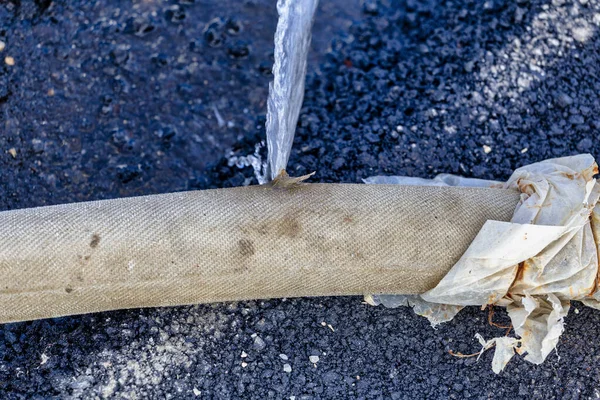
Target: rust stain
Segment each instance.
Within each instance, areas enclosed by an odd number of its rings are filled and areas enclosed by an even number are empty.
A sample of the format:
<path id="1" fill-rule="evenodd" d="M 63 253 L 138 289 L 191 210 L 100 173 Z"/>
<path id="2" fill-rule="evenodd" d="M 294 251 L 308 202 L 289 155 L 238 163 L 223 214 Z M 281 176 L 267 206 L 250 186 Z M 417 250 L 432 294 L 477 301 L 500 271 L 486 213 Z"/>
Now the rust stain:
<path id="1" fill-rule="evenodd" d="M 94 235 L 93 233 L 89 246 L 92 248 L 96 248 L 99 244 L 101 239 L 99 235 L 95 233 Z"/>
<path id="2" fill-rule="evenodd" d="M 66 287 L 65 290 L 66 293 L 72 293 L 74 289 L 70 288 L 71 287 Z"/>
<path id="3" fill-rule="evenodd" d="M 250 257 L 254 255 L 255 253 L 254 243 L 251 240 L 247 239 L 240 239 L 238 242 L 238 246 L 239 254 L 244 257 Z"/>
<path id="4" fill-rule="evenodd" d="M 278 225 L 278 232 L 280 236 L 286 236 L 292 238 L 294 238 L 298 236 L 301 230 L 301 226 L 297 219 L 293 217 L 284 217 Z"/>
<path id="5" fill-rule="evenodd" d="M 508 292 L 510 297 L 510 292 L 512 288 L 517 282 L 521 281 L 524 275 L 526 269 L 527 269 L 526 261 L 524 262 L 519 263 L 517 271 L 515 278 L 509 287 L 509 288 Z"/>
<path id="6" fill-rule="evenodd" d="M 353 218 L 351 216 L 347 215 L 343 218 L 343 221 L 346 223 L 350 223 L 354 222 Z"/>
<path id="7" fill-rule="evenodd" d="M 598 215 L 593 211 L 590 216 L 591 224 L 591 228 L 593 238 L 596 245 L 598 246 L 600 243 L 599 241 L 600 239 L 597 234 L 597 226 L 599 223 L 598 219 Z M 598 289 L 600 285 L 600 268 L 599 268 L 595 279 L 592 288 L 587 296 L 591 297 L 595 294 Z M 600 251 L 597 255 L 598 264 L 600 265 Z M 597 164 L 594 170 L 596 174 L 598 169 Z"/>

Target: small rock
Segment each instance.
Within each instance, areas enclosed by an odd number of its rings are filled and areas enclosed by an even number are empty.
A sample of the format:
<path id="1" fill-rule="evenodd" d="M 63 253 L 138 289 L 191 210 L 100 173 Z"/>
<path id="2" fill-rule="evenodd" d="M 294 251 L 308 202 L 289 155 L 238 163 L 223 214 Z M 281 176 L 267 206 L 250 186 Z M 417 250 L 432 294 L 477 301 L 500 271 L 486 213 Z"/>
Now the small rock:
<path id="1" fill-rule="evenodd" d="M 254 349 L 257 351 L 261 351 L 266 347 L 266 343 L 264 341 L 261 337 L 257 335 L 254 339 Z"/>
<path id="2" fill-rule="evenodd" d="M 372 0 L 368 0 L 364 2 L 363 7 L 363 11 L 365 14 L 376 15 L 378 14 L 378 5 L 376 1 Z"/>
<path id="3" fill-rule="evenodd" d="M 342 169 L 342 168 L 346 163 L 345 159 L 342 157 L 339 157 L 335 158 L 332 164 L 332 169 L 337 171 Z"/>
<path id="4" fill-rule="evenodd" d="M 10 66 L 14 66 L 15 64 L 15 60 L 14 58 L 10 56 L 6 56 L 4 60 L 6 65 Z"/>
<path id="5" fill-rule="evenodd" d="M 14 158 L 16 158 L 17 154 L 17 152 L 15 148 L 10 148 L 8 151 L 9 154 Z"/>
<path id="6" fill-rule="evenodd" d="M 580 125 L 584 123 L 585 121 L 583 116 L 579 115 L 573 115 L 569 118 L 569 122 L 573 125 Z"/>
<path id="7" fill-rule="evenodd" d="M 444 100 L 445 100 L 446 96 L 443 90 L 436 90 L 433 94 L 433 96 L 432 97 L 435 102 L 440 102 Z"/>
<path id="8" fill-rule="evenodd" d="M 572 35 L 575 40 L 581 43 L 585 43 L 586 42 L 593 36 L 594 32 L 589 26 L 585 25 L 584 26 L 580 26 L 572 29 Z"/>
<path id="9" fill-rule="evenodd" d="M 286 361 L 288 360 L 288 356 L 285 354 L 279 354 L 279 356 L 282 360 Z"/>
<path id="10" fill-rule="evenodd" d="M 555 95 L 555 100 L 557 103 L 561 108 L 565 108 L 573 104 L 573 100 L 570 96 L 565 93 L 559 92 L 559 93 Z"/>
<path id="11" fill-rule="evenodd" d="M 474 61 L 470 61 L 464 64 L 464 70 L 469 73 L 471 73 L 473 71 L 474 65 Z"/>
<path id="12" fill-rule="evenodd" d="M 42 140 L 38 139 L 32 139 L 31 144 L 32 142 L 32 146 L 34 153 L 39 154 L 43 152 L 44 150 L 44 143 Z"/>
<path id="13" fill-rule="evenodd" d="M 365 136 L 368 142 L 374 144 L 380 143 L 381 139 L 378 135 L 372 132 L 370 132 L 365 135 Z"/>
<path id="14" fill-rule="evenodd" d="M 0 40 L 0 52 L 4 50 L 6 46 L 5 42 Z"/>
<path id="15" fill-rule="evenodd" d="M 292 371 L 291 365 L 286 363 L 286 364 L 283 365 L 283 371 L 287 373 L 291 373 Z"/>
<path id="16" fill-rule="evenodd" d="M 591 148 L 592 148 L 593 144 L 592 140 L 588 138 L 584 138 L 576 146 L 578 151 L 582 153 L 586 152 L 590 152 Z"/>
<path id="17" fill-rule="evenodd" d="M 521 23 L 523 20 L 523 18 L 527 11 L 526 9 L 518 7 L 515 12 L 515 22 L 517 23 Z"/>
<path id="18" fill-rule="evenodd" d="M 312 355 L 314 356 L 309 356 L 309 358 L 310 362 L 314 364 L 318 363 L 320 358 L 318 357 L 320 356 L 316 356 Z"/>
<path id="19" fill-rule="evenodd" d="M 322 379 L 326 386 L 331 386 L 336 384 L 336 382 L 340 381 L 340 375 L 333 371 L 329 371 L 324 374 L 323 373 Z"/>

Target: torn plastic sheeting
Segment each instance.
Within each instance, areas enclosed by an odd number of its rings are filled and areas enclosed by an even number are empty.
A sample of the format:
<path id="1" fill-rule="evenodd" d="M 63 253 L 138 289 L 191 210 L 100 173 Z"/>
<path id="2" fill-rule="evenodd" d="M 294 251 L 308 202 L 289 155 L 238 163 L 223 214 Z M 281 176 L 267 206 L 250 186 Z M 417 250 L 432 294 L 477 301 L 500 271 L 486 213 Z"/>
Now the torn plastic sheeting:
<path id="1" fill-rule="evenodd" d="M 499 337 L 491 339 L 487 341 L 479 334 L 475 335 L 482 347 L 477 358 L 478 360 L 485 351 L 495 346 L 496 348 L 492 362 L 492 368 L 495 373 L 500 373 L 512 358 L 515 353 L 513 349 L 518 345 L 518 339 L 511 337 Z"/>
<path id="2" fill-rule="evenodd" d="M 591 154 L 547 160 L 517 169 L 505 184 L 492 181 L 477 180 L 446 175 L 440 175 L 432 180 L 400 177 L 371 177 L 365 183 L 393 183 L 406 185 L 477 186 L 517 189 L 521 192 L 521 199 L 510 222 L 488 221 L 460 259 L 436 287 L 420 295 L 370 295 L 366 297 L 368 303 L 388 306 L 411 305 L 417 314 L 427 317 L 433 325 L 450 320 L 464 306 L 494 304 L 506 307 L 518 339 L 513 340 L 498 338 L 485 342 L 484 349 L 494 344 L 499 358 L 494 357 L 493 368 L 496 373 L 504 368 L 514 351 L 524 355 L 527 361 L 540 364 L 556 346 L 564 328 L 563 318 L 568 314 L 570 300 L 582 300 L 586 305 L 600 309 L 600 295 L 596 289 L 598 284 L 598 233 L 600 217 L 598 202 L 600 188 L 593 177 L 599 171 Z"/>
<path id="3" fill-rule="evenodd" d="M 274 40 L 275 45 L 273 73 L 274 79 L 270 84 L 267 104 L 268 108 L 266 127 L 267 144 L 269 152 L 268 159 L 268 167 L 264 177 L 259 177 L 260 184 L 275 179 L 286 167 L 293 142 L 295 130 L 303 100 L 305 80 L 307 65 L 307 55 L 310 47 L 312 26 L 315 12 L 318 4 L 318 0 L 305 0 L 301 1 L 287 0 L 278 0 L 277 7 L 279 18 Z"/>

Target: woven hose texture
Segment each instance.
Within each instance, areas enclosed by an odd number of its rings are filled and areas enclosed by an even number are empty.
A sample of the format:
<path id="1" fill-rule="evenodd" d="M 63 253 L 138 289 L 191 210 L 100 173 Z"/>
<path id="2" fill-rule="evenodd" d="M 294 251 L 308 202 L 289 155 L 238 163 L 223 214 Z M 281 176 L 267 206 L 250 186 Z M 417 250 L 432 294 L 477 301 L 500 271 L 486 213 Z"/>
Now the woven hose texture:
<path id="1" fill-rule="evenodd" d="M 301 184 L 285 190 L 262 186 L 177 193 L 0 212 L 0 323 L 20 321 L 127 308 L 164 306 L 263 298 L 380 293 L 421 293 L 434 287 L 457 261 L 487 220 L 509 221 L 520 197 L 516 191 L 473 188 L 407 187 L 389 185 Z"/>

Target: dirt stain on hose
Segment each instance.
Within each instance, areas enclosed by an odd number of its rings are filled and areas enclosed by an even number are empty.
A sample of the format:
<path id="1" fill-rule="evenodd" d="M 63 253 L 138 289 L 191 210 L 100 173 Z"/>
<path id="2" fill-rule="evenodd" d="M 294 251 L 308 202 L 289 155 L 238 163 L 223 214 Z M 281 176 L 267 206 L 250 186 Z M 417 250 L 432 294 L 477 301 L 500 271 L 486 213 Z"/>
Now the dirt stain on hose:
<path id="1" fill-rule="evenodd" d="M 238 242 L 238 246 L 239 254 L 245 258 L 253 256 L 255 254 L 255 250 L 254 245 L 252 241 L 248 239 L 240 239 Z"/>
<path id="2" fill-rule="evenodd" d="M 293 238 L 297 237 L 301 230 L 301 226 L 297 219 L 289 216 L 282 219 L 278 225 L 278 233 L 280 236 L 284 236 L 288 237 Z"/>
<path id="3" fill-rule="evenodd" d="M 97 234 L 93 234 L 91 240 L 90 244 L 88 245 L 92 248 L 96 248 L 99 245 L 100 241 L 100 236 Z"/>

